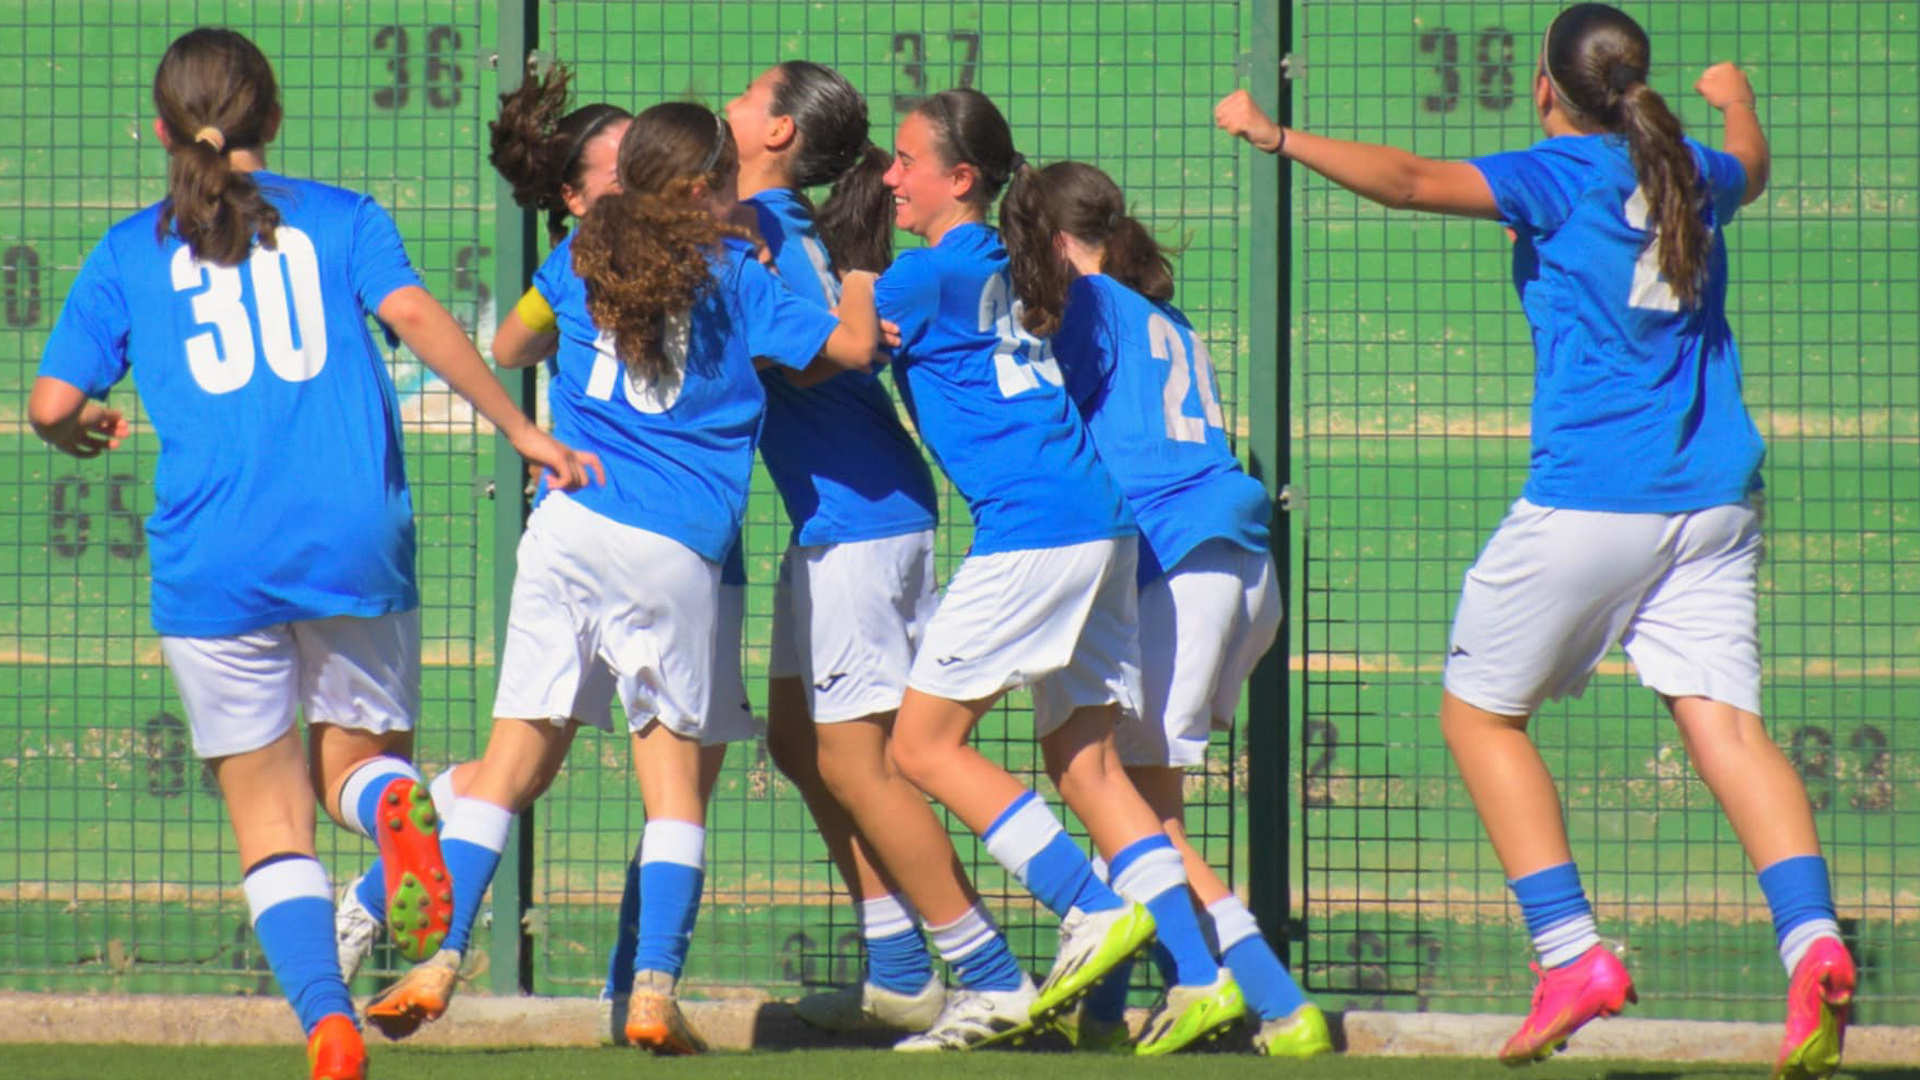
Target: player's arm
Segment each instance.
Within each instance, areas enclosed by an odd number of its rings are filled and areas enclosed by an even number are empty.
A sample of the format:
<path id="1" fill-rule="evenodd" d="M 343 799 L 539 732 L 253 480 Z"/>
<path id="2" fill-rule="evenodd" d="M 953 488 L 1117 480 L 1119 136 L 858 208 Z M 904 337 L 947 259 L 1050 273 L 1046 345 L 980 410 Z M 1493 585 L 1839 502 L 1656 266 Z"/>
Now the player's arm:
<path id="1" fill-rule="evenodd" d="M 1747 185 L 1741 204 L 1751 203 L 1763 193 L 1770 173 L 1770 150 L 1756 112 L 1756 96 L 1746 75 L 1732 62 L 1721 62 L 1709 67 L 1696 82 L 1695 88 L 1709 104 L 1723 113 L 1724 128 L 1723 151 L 1741 161 L 1747 175 Z"/>
<path id="2" fill-rule="evenodd" d="M 531 366 L 555 354 L 558 343 L 557 318 L 552 308 L 538 290 L 529 288 L 506 318 L 499 323 L 490 348 L 496 365 L 503 369 L 518 369 Z"/>
<path id="3" fill-rule="evenodd" d="M 1396 209 L 1412 209 L 1491 219 L 1501 216 L 1493 194 L 1481 172 L 1470 163 L 1433 160 L 1396 148 L 1316 136 L 1273 123 L 1244 89 L 1230 94 L 1215 106 L 1216 125 L 1231 135 L 1241 137 L 1265 152 L 1284 155 L 1368 200 Z"/>
<path id="4" fill-rule="evenodd" d="M 804 370 L 787 372 L 788 379 L 797 386 L 807 387 L 819 384 L 845 371 L 871 369 L 876 363 L 885 363 L 885 356 L 879 352 L 884 337 L 873 294 L 875 275 L 870 271 L 849 271 L 843 280 L 840 303 L 834 311 L 840 323 L 829 337 L 818 356 Z"/>
<path id="5" fill-rule="evenodd" d="M 92 458 L 107 450 L 118 448 L 121 440 L 129 434 L 131 428 L 121 412 L 86 396 L 84 391 L 60 379 L 39 375 L 30 393 L 29 419 L 36 434 L 56 449 L 78 458 Z"/>
<path id="6" fill-rule="evenodd" d="M 381 302 L 376 313 L 422 361 L 508 438 L 520 455 L 548 469 L 554 485 L 570 491 L 592 482 L 604 483 L 604 471 L 596 454 L 572 450 L 538 428 L 519 407 L 486 364 L 458 322 L 423 288 L 409 285 L 396 290 Z"/>

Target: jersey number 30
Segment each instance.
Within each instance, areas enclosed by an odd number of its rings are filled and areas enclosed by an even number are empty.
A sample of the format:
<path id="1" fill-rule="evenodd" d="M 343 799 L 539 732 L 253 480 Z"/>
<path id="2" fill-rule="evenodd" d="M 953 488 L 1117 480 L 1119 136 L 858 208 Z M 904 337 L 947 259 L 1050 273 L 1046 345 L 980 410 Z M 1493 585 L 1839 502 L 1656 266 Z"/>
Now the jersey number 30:
<path id="1" fill-rule="evenodd" d="M 1162 393 L 1162 404 L 1168 438 L 1175 441 L 1205 443 L 1209 427 L 1224 429 L 1224 420 L 1218 397 L 1212 361 L 1204 344 L 1197 336 L 1193 337 L 1192 371 L 1184 341 L 1176 326 L 1164 315 L 1154 314 L 1148 318 L 1148 333 L 1151 353 L 1154 359 L 1171 362 Z M 1184 405 L 1190 388 L 1196 383 L 1204 416 L 1194 417 L 1184 414 Z"/>
<path id="2" fill-rule="evenodd" d="M 328 358 L 326 328 L 316 251 L 309 237 L 299 229 L 283 225 L 275 231 L 276 250 L 255 245 L 245 265 L 252 281 L 261 348 L 273 372 L 288 383 L 310 380 L 319 374 Z M 256 365 L 253 325 L 242 296 L 241 268 L 196 260 L 184 244 L 171 259 L 171 282 L 177 293 L 207 286 L 189 300 L 196 321 L 211 328 L 184 340 L 190 373 L 201 388 L 216 396 L 240 389 L 250 381 Z"/>

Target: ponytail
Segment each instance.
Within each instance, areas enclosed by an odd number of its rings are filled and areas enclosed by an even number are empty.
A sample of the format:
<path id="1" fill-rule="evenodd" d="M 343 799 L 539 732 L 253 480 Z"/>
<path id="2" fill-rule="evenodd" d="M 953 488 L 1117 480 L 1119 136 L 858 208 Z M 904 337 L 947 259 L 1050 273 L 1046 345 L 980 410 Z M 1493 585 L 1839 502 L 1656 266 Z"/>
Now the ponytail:
<path id="1" fill-rule="evenodd" d="M 1055 249 L 1055 237 L 1063 234 L 1101 253 L 1100 270 L 1134 291 L 1154 300 L 1170 300 L 1174 294 L 1173 268 L 1165 250 L 1141 222 L 1127 212 L 1122 191 L 1102 169 L 1080 162 L 1062 161 L 1038 170 L 1024 164 L 1015 174 L 1000 208 L 1001 233 L 1008 253 L 1015 292 L 1023 304 L 1022 325 L 1038 336 L 1049 336 L 1060 328 L 1072 275 Z"/>
<path id="2" fill-rule="evenodd" d="M 152 96 L 170 142 L 167 196 L 160 209 L 157 237 L 177 234 L 197 259 L 232 267 L 247 259 L 255 240 L 272 250 L 281 216 L 248 172 L 231 167 L 230 151 L 259 148 L 272 138 L 280 116 L 277 85 L 267 59 L 249 39 L 228 29 L 200 28 L 181 36 L 170 45 L 156 72 Z"/>
<path id="3" fill-rule="evenodd" d="M 1683 127 L 1664 101 L 1645 81 L 1650 64 L 1650 44 L 1644 30 L 1627 14 L 1603 3 L 1579 3 L 1559 13 L 1547 31 L 1541 65 L 1558 102 L 1584 126 L 1622 136 L 1627 142 L 1636 177 L 1649 207 L 1649 238 L 1658 236 L 1660 272 L 1683 307 L 1692 307 L 1700 297 L 1713 238 L 1700 216 L 1704 197 L 1698 167 L 1684 139 Z"/>
<path id="4" fill-rule="evenodd" d="M 542 78 L 530 73 L 519 88 L 500 97 L 501 107 L 498 119 L 489 121 L 491 165 L 512 185 L 514 202 L 526 209 L 546 213 L 550 243 L 557 245 L 567 232 L 566 222 L 571 215 L 561 188 L 580 185 L 584 166 L 582 160 L 587 145 L 611 124 L 631 117 L 627 110 L 607 103 L 591 104 L 569 112 L 571 70 L 564 64 L 554 63 Z"/>
<path id="5" fill-rule="evenodd" d="M 1701 217 L 1700 177 L 1694 157 L 1683 140 L 1681 125 L 1659 94 L 1640 81 L 1622 93 L 1620 103 L 1621 134 L 1626 137 L 1638 182 L 1648 203 L 1649 223 L 1658 233 L 1660 273 L 1684 308 L 1695 306 L 1702 291 L 1713 237 Z"/>
<path id="6" fill-rule="evenodd" d="M 829 196 L 816 215 L 815 225 L 836 271 L 859 270 L 883 272 L 891 264 L 892 243 L 891 192 L 883 179 L 891 164 L 891 156 L 873 143 L 867 143 L 853 165 L 834 182 Z"/>

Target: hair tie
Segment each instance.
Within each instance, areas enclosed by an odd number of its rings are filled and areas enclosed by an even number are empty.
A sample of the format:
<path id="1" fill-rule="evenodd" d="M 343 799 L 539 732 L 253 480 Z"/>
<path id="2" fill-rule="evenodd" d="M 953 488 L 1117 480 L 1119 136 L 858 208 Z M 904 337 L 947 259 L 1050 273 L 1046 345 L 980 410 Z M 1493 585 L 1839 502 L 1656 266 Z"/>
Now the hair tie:
<path id="1" fill-rule="evenodd" d="M 703 176 L 709 175 L 717 164 L 726 140 L 726 123 L 724 118 L 716 111 L 713 115 L 715 127 L 715 137 L 713 145 L 699 171 L 698 175 Z"/>
<path id="2" fill-rule="evenodd" d="M 224 153 L 226 142 L 225 137 L 218 127 L 210 126 L 203 126 L 194 134 L 194 141 L 208 145 L 218 153 Z"/>
<path id="3" fill-rule="evenodd" d="M 1644 81 L 1645 73 L 1635 69 L 1629 65 L 1623 63 L 1616 65 L 1609 69 L 1607 80 L 1609 87 L 1615 91 L 1623 93 L 1636 84 Z"/>

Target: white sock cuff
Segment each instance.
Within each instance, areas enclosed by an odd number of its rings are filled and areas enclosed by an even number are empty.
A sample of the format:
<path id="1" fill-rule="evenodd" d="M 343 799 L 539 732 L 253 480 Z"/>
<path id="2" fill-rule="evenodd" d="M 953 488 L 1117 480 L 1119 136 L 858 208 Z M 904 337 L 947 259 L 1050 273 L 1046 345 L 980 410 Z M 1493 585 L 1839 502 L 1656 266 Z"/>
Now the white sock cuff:
<path id="1" fill-rule="evenodd" d="M 278 904 L 294 899 L 317 898 L 332 903 L 332 891 L 325 869 L 315 858 L 303 857 L 278 860 L 245 876 L 243 887 L 250 911 L 251 922 L 255 924 L 263 913 Z"/>
<path id="2" fill-rule="evenodd" d="M 927 930 L 936 950 L 942 959 L 950 963 L 963 959 L 979 949 L 991 943 L 998 934 L 998 930 L 990 916 L 982 906 L 976 904 L 968 912 L 952 923 L 941 926 L 929 926 Z"/>
<path id="3" fill-rule="evenodd" d="M 1219 950 L 1223 953 L 1240 942 L 1262 934 L 1257 921 L 1243 902 L 1235 895 L 1229 894 L 1207 906 L 1206 910 L 1212 921 Z"/>
<path id="4" fill-rule="evenodd" d="M 917 929 L 918 921 L 911 907 L 903 899 L 891 894 L 856 903 L 855 907 L 861 925 L 863 938 L 870 939 L 884 938 Z"/>
<path id="5" fill-rule="evenodd" d="M 1096 877 L 1103 883 L 1111 885 L 1110 866 L 1103 856 L 1095 852 L 1090 855 L 1089 862 Z"/>
<path id="6" fill-rule="evenodd" d="M 662 862 L 697 868 L 704 867 L 704 825 L 669 819 L 655 819 L 647 822 L 642 837 L 639 862 L 643 867 L 650 863 Z"/>
<path id="7" fill-rule="evenodd" d="M 1043 799 L 1022 795 L 1023 803 L 984 838 L 984 843 L 990 855 L 1004 868 L 1026 885 L 1029 862 L 1065 829 Z"/>
<path id="8" fill-rule="evenodd" d="M 475 797 L 459 797 L 441 829 L 440 839 L 443 846 L 450 841 L 466 842 L 495 853 L 503 851 L 511 824 L 515 815 L 511 810 Z"/>
<path id="9" fill-rule="evenodd" d="M 1112 888 L 1123 897 L 1134 902 L 1144 904 L 1171 889 L 1186 887 L 1187 881 L 1183 861 L 1178 851 L 1170 847 L 1149 851 L 1136 859 L 1123 870 L 1112 883 Z"/>
<path id="10" fill-rule="evenodd" d="M 1550 969 L 1575 960 L 1600 942 L 1595 921 L 1590 913 L 1557 923 L 1534 936 L 1533 941 L 1542 967 Z"/>
<path id="11" fill-rule="evenodd" d="M 443 821 L 450 817 L 459 798 L 454 786 L 454 767 L 449 767 L 436 776 L 429 786 L 429 792 L 436 811 Z"/>
<path id="12" fill-rule="evenodd" d="M 1841 939 L 1840 927 L 1834 919 L 1818 918 L 1803 922 L 1789 930 L 1779 944 L 1779 954 L 1790 977 L 1813 943 L 1823 937 L 1831 937 L 1837 940 Z"/>
<path id="13" fill-rule="evenodd" d="M 351 828 L 371 838 L 374 823 L 362 822 L 359 817 L 359 805 L 368 788 L 376 785 L 381 789 L 394 780 L 404 778 L 420 781 L 420 775 L 412 764 L 403 759 L 390 756 L 377 756 L 361 763 L 348 774 L 342 785 L 339 800 L 341 819 Z"/>

